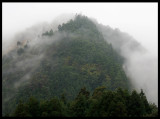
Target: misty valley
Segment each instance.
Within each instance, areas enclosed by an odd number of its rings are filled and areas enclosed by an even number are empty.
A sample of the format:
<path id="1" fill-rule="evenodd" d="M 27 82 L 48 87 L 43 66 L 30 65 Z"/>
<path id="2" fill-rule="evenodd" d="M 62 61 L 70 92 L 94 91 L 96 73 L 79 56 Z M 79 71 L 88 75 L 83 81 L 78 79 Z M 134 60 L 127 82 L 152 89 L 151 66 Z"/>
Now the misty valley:
<path id="1" fill-rule="evenodd" d="M 29 28 L 25 31 L 15 36 L 14 42 L 5 49 L 3 49 L 2 56 L 2 116 L 9 117 L 116 117 L 154 117 L 158 116 L 158 99 L 157 92 L 151 88 L 151 83 L 144 81 L 148 79 L 157 79 L 154 76 L 154 72 L 150 69 L 146 68 L 146 63 L 148 67 L 152 67 L 154 62 L 150 59 L 146 49 L 131 36 L 129 34 L 122 32 L 118 29 L 113 29 L 109 26 L 105 26 L 97 22 L 96 20 L 80 14 L 76 14 L 74 17 L 67 21 L 60 24 L 55 23 L 48 25 L 44 24 Z M 145 70 L 150 73 L 144 75 Z"/>

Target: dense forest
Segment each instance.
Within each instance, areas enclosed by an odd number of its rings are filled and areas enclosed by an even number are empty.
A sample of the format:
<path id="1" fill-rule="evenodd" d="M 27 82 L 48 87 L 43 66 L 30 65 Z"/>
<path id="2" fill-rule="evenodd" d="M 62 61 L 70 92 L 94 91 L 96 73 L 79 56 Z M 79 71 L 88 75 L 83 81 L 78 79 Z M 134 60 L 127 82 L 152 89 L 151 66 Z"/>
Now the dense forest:
<path id="1" fill-rule="evenodd" d="M 81 117 L 90 116 L 157 116 L 157 107 L 153 104 L 149 104 L 142 90 L 140 94 L 139 94 L 131 89 L 132 86 L 122 67 L 124 60 L 113 48 L 111 44 L 104 39 L 102 34 L 91 20 L 85 16 L 77 15 L 74 20 L 71 20 L 58 26 L 57 32 L 50 29 L 39 36 L 37 40 L 17 41 L 17 47 L 2 57 L 2 114 L 6 116 L 73 116 L 83 116 Z"/>
<path id="2" fill-rule="evenodd" d="M 149 104 L 143 91 L 142 89 L 140 93 L 137 93 L 134 89 L 130 94 L 128 90 L 123 90 L 120 88 L 115 89 L 117 90 L 112 91 L 106 90 L 106 86 L 100 86 L 102 87 L 97 87 L 91 95 L 89 91 L 85 88 L 85 87 L 81 89 L 75 99 L 71 101 L 67 101 L 65 96 L 63 93 L 59 99 L 55 97 L 48 100 L 42 100 L 38 101 L 35 97 L 30 97 L 27 102 L 23 103 L 24 102 L 20 101 L 12 115 L 14 117 L 147 117 L 158 116 L 158 110 L 155 104 Z"/>

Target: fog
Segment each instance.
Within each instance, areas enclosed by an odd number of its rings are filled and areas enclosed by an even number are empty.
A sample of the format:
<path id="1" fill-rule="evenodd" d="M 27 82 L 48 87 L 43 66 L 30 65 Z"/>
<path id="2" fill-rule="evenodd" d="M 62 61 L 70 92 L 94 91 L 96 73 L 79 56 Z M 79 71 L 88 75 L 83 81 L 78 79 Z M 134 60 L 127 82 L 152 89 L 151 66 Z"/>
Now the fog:
<path id="1" fill-rule="evenodd" d="M 12 37 L 17 33 L 26 29 L 37 23 L 46 22 L 50 23 L 53 19 L 61 14 L 66 13 L 81 13 L 90 17 L 92 17 L 98 20 L 102 24 L 111 26 L 113 28 L 119 28 L 121 31 L 129 33 L 131 35 L 150 51 L 153 54 L 157 56 L 158 54 L 158 3 L 2 3 L 2 34 L 3 42 Z"/>
<path id="2" fill-rule="evenodd" d="M 139 92 L 142 88 L 146 95 L 148 100 L 151 102 L 153 102 L 158 105 L 158 61 L 157 57 L 150 52 L 138 42 L 133 37 L 126 33 L 122 32 L 118 29 L 113 29 L 108 26 L 103 26 L 99 24 L 97 24 L 97 26 L 103 35 L 107 42 L 111 43 L 113 47 L 125 60 L 124 64 L 123 65 L 123 69 L 124 69 L 126 74 L 129 78 L 133 86 L 133 89 L 135 89 Z"/>
<path id="3" fill-rule="evenodd" d="M 6 54 L 17 46 L 17 41 L 25 42 L 28 40 L 32 40 L 29 44 L 31 48 L 30 50 L 35 50 L 35 52 L 39 52 L 40 55 L 33 55 L 28 58 L 24 60 L 23 58 L 12 68 L 9 71 L 21 70 L 23 65 L 28 63 L 24 69 L 25 70 L 30 67 L 34 67 L 24 75 L 16 83 L 15 81 L 14 87 L 19 87 L 23 83 L 28 80 L 34 71 L 38 66 L 39 62 L 45 56 L 44 51 L 45 46 L 59 39 L 63 38 L 67 34 L 58 34 L 50 39 L 45 39 L 45 43 L 43 38 L 39 36 L 46 31 L 50 30 L 51 28 L 56 31 L 58 25 L 67 22 L 70 18 L 74 19 L 74 15 L 77 13 L 81 13 L 91 18 L 97 19 L 96 23 L 98 28 L 102 33 L 107 42 L 111 43 L 113 47 L 119 54 L 125 58 L 125 61 L 123 67 L 127 75 L 130 79 L 132 83 L 137 90 L 143 89 L 149 101 L 156 103 L 158 106 L 158 10 L 158 3 L 76 3 L 12 3 L 3 3 L 2 6 L 2 55 Z M 37 38 L 40 42 L 37 42 Z M 37 47 L 35 49 L 35 43 Z M 105 27 L 101 25 L 102 23 Z"/>

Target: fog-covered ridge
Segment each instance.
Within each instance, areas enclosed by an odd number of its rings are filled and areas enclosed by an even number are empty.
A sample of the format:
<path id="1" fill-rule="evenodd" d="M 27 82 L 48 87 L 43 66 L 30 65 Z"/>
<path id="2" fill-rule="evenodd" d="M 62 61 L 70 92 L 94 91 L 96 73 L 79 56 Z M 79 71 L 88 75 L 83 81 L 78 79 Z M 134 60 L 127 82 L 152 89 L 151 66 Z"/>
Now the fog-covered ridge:
<path id="1" fill-rule="evenodd" d="M 124 57 L 125 61 L 123 67 L 127 75 L 130 79 L 134 87 L 132 88 L 136 88 L 139 92 L 141 88 L 142 89 L 143 89 L 149 101 L 153 102 L 158 105 L 158 61 L 157 57 L 152 54 L 146 49 L 137 41 L 133 37 L 126 33 L 122 32 L 118 29 L 113 29 L 109 26 L 105 26 L 101 24 L 98 24 L 95 20 L 95 24 L 96 23 L 98 28 L 103 35 L 107 42 L 111 43 L 113 47 L 120 55 Z"/>
<path id="2" fill-rule="evenodd" d="M 152 102 L 156 103 L 158 106 L 158 59 L 153 56 L 140 44 L 132 37 L 126 33 L 124 33 L 117 29 L 113 29 L 110 27 L 101 25 L 95 22 L 99 31 L 103 34 L 104 39 L 109 43 L 111 43 L 113 47 L 125 60 L 123 67 L 125 71 L 125 72 L 130 79 L 134 86 L 137 90 L 143 89 L 146 94 L 148 99 Z M 15 88 L 19 87 L 22 83 L 24 83 L 29 79 L 36 68 L 38 68 L 39 64 L 39 63 L 47 54 L 44 53 L 46 46 L 49 45 L 57 40 L 59 40 L 66 36 L 65 32 L 60 34 L 59 33 L 52 37 L 48 38 L 41 36 L 44 32 L 48 31 L 51 29 L 55 32 L 57 29 L 59 24 L 63 24 L 63 23 L 68 21 L 70 18 L 64 16 L 60 16 L 57 21 L 56 19 L 51 23 L 44 23 L 36 25 L 25 30 L 25 31 L 18 34 L 12 39 L 7 42 L 3 42 L 2 57 L 3 58 L 4 54 L 6 57 L 8 52 L 11 57 L 13 57 L 13 62 L 15 62 L 15 63 L 10 69 L 4 70 L 2 68 L 3 72 L 4 73 L 17 71 L 15 70 L 26 70 L 31 68 L 33 70 L 30 70 L 24 74 L 23 75 L 21 79 L 20 79 L 16 82 L 14 82 L 14 86 Z M 11 51 L 16 52 L 17 44 L 18 41 L 24 42 L 24 46 L 28 40 L 29 41 L 28 46 L 30 47 L 27 52 L 32 52 L 32 54 L 27 54 L 25 58 L 23 57 L 18 61 L 20 62 L 16 62 L 17 58 L 17 55 L 15 55 Z M 39 55 L 34 55 L 34 52 L 39 52 Z M 72 37 L 77 37 L 72 34 L 71 33 Z M 74 19 L 73 15 L 71 18 Z"/>

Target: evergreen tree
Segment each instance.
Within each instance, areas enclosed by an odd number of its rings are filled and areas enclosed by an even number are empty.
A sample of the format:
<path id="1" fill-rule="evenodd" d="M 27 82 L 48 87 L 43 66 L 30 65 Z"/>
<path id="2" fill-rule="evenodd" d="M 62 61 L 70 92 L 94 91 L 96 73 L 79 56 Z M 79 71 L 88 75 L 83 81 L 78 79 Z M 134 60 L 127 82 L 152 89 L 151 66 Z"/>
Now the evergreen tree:
<path id="1" fill-rule="evenodd" d="M 139 94 L 134 90 L 133 90 L 129 100 L 128 108 L 129 110 L 128 111 L 128 115 L 134 117 L 138 117 L 143 116 L 144 111 L 145 113 L 145 108 L 143 103 L 141 99 Z"/>
<path id="2" fill-rule="evenodd" d="M 32 115 L 28 112 L 27 107 L 24 103 L 23 104 L 21 100 L 20 100 L 16 108 L 14 113 L 13 114 L 14 117 L 31 117 Z"/>
<path id="3" fill-rule="evenodd" d="M 142 89 L 141 88 L 140 97 L 143 103 L 145 108 L 144 113 L 145 114 L 146 114 L 149 113 L 147 114 L 151 113 L 151 109 L 148 102 L 146 97 Z"/>
<path id="4" fill-rule="evenodd" d="M 39 102 L 36 98 L 32 96 L 31 98 L 30 96 L 28 103 L 26 104 L 27 106 L 27 110 L 31 116 L 32 115 L 34 117 L 39 117 L 40 116 L 39 107 Z"/>

